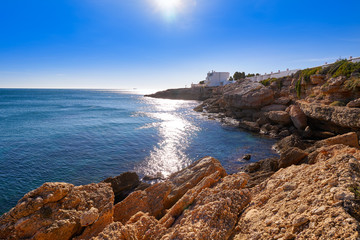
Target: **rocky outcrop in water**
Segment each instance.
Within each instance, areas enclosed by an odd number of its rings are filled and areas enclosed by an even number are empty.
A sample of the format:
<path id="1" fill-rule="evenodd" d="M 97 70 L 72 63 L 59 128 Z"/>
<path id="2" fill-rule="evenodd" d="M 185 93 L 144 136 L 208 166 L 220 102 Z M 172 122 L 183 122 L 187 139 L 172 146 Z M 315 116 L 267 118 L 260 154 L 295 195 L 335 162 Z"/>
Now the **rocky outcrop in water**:
<path id="1" fill-rule="evenodd" d="M 192 100 L 198 100 L 202 101 L 208 99 L 212 94 L 213 87 L 198 87 L 196 88 L 188 88 L 170 89 L 162 91 L 157 92 L 153 94 L 148 95 L 144 95 L 147 97 L 162 98 L 167 99 L 171 99 Z"/>

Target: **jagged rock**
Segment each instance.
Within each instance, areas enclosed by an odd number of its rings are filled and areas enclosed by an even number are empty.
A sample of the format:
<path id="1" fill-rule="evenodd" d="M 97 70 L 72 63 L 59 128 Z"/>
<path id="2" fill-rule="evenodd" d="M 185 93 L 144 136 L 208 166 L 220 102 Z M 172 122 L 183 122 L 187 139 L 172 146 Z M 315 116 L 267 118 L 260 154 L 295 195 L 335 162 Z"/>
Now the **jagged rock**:
<path id="1" fill-rule="evenodd" d="M 239 122 L 239 127 L 253 132 L 259 132 L 260 130 L 260 128 L 257 122 L 246 121 L 244 120 Z"/>
<path id="2" fill-rule="evenodd" d="M 199 112 L 203 112 L 203 104 L 202 104 L 198 106 L 193 109 L 194 111 Z"/>
<path id="3" fill-rule="evenodd" d="M 136 191 L 130 194 L 127 198 L 115 205 L 114 216 L 114 221 L 125 223 L 134 215 L 138 212 L 142 211 L 158 218 L 162 217 L 165 213 L 165 211 L 171 207 L 190 189 L 194 187 L 204 178 L 214 173 L 219 172 L 220 176 L 225 176 L 226 172 L 218 160 L 210 157 L 206 157 L 197 161 L 181 171 L 178 172 L 171 175 L 167 181 L 155 184 L 143 191 Z"/>
<path id="4" fill-rule="evenodd" d="M 115 203 L 119 202 L 122 200 L 138 187 L 141 183 L 138 176 L 135 172 L 125 172 L 118 176 L 114 177 L 110 177 L 104 180 L 103 182 L 108 183 L 110 183 L 114 193 L 115 197 Z"/>
<path id="5" fill-rule="evenodd" d="M 350 108 L 360 108 L 360 98 L 349 102 L 346 106 Z"/>
<path id="6" fill-rule="evenodd" d="M 212 95 L 213 87 L 206 87 L 204 88 L 201 87 L 197 88 L 189 88 L 169 89 L 164 91 L 160 91 L 153 94 L 147 95 L 144 96 L 149 97 L 158 98 L 173 99 L 194 100 L 200 100 L 202 101 L 207 99 L 211 97 Z"/>
<path id="7" fill-rule="evenodd" d="M 311 75 L 310 78 L 311 83 L 315 85 L 321 84 L 325 83 L 325 76 L 320 74 L 313 74 L 315 75 Z"/>
<path id="8" fill-rule="evenodd" d="M 359 206 L 356 191 L 360 179 L 359 170 L 360 150 L 342 145 L 336 145 L 325 148 L 318 156 L 316 164 L 310 166 L 306 164 L 292 166 L 278 171 L 265 181 L 252 189 L 253 199 L 251 204 L 242 214 L 236 227 L 235 240 L 258 239 L 359 239 L 359 215 L 355 213 Z"/>
<path id="9" fill-rule="evenodd" d="M 286 105 L 274 104 L 270 105 L 269 105 L 262 108 L 261 109 L 262 112 L 277 111 L 286 111 L 284 110 L 288 107 Z"/>
<path id="10" fill-rule="evenodd" d="M 300 108 L 300 107 L 296 105 L 291 105 L 290 108 L 289 114 L 292 121 L 294 125 L 297 129 L 302 130 L 306 128 L 307 124 L 307 118 L 303 111 Z"/>
<path id="11" fill-rule="evenodd" d="M 324 104 L 309 103 L 301 100 L 297 102 L 299 106 L 306 116 L 317 120 L 325 123 L 332 123 L 337 125 L 341 127 L 359 129 L 360 127 L 360 108 L 355 108 L 339 107 L 323 105 Z"/>
<path id="12" fill-rule="evenodd" d="M 329 138 L 316 142 L 315 146 L 318 147 L 324 146 L 326 145 L 331 146 L 329 145 L 341 144 L 346 145 L 352 147 L 359 148 L 359 142 L 357 134 L 355 132 L 351 132 L 349 133 L 348 133 Z"/>
<path id="13" fill-rule="evenodd" d="M 340 76 L 338 77 L 329 79 L 328 82 L 329 85 L 332 86 L 340 86 L 345 82 L 346 78 L 345 76 Z"/>
<path id="14" fill-rule="evenodd" d="M 294 164 L 297 164 L 309 154 L 300 149 L 295 147 L 291 147 L 286 150 L 281 154 L 279 162 L 279 168 L 285 168 Z"/>
<path id="15" fill-rule="evenodd" d="M 185 194 L 168 212 L 162 219 L 158 220 L 151 216 L 147 213 L 139 212 L 135 215 L 124 225 L 118 222 L 111 224 L 93 240 L 98 240 L 105 239 L 109 240 L 122 239 L 136 239 L 140 240 L 153 239 L 228 239 L 232 233 L 233 228 L 236 224 L 239 214 L 250 201 L 250 192 L 246 189 L 242 189 L 246 185 L 248 176 L 242 173 L 230 175 L 225 177 L 216 184 L 215 176 L 221 177 L 219 172 L 216 172 L 205 178 L 196 186 Z"/>
<path id="16" fill-rule="evenodd" d="M 278 158 L 267 158 L 269 159 L 264 159 L 254 163 L 249 164 L 239 169 L 241 171 L 245 171 L 250 177 L 247 184 L 247 187 L 251 188 L 264 181 L 279 169 L 278 164 Z"/>
<path id="17" fill-rule="evenodd" d="M 290 115 L 285 111 L 270 111 L 267 116 L 268 116 L 269 119 L 274 122 L 277 123 L 284 125 L 288 125 L 291 121 L 290 119 Z"/>
<path id="18" fill-rule="evenodd" d="M 253 82 L 249 80 L 240 80 L 232 86 L 230 91 L 224 92 L 224 99 L 228 104 L 230 106 L 235 108 L 244 109 L 254 109 L 263 107 L 263 106 L 271 104 L 274 100 L 274 94 L 272 90 L 263 86 L 262 84 L 257 82 Z"/>
<path id="19" fill-rule="evenodd" d="M 289 148 L 294 147 L 296 147 L 303 150 L 307 147 L 306 145 L 298 135 L 293 134 L 289 136 L 284 138 L 276 143 L 274 146 L 275 149 L 280 152 L 283 152 Z"/>
<path id="20" fill-rule="evenodd" d="M 73 238 L 84 239 L 88 239 L 100 232 L 113 221 L 113 207 L 114 195 L 109 183 L 92 184 L 74 187 L 72 184 L 62 183 L 45 183 L 39 188 L 28 193 L 20 200 L 16 206 L 7 213 L 0 217 L 0 239 L 22 239 L 26 238 L 41 239 L 69 239 Z"/>

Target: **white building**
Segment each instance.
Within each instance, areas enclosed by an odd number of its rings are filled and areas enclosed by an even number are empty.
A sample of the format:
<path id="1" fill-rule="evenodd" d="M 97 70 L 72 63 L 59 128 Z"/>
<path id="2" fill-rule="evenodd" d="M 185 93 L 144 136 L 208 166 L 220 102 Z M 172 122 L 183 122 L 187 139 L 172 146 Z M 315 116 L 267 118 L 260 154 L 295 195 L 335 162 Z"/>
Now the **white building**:
<path id="1" fill-rule="evenodd" d="M 246 79 L 249 79 L 253 81 L 257 81 L 257 82 L 265 80 L 271 78 L 279 78 L 289 76 L 296 73 L 296 72 L 300 70 L 300 69 L 291 70 L 287 69 L 286 71 L 279 71 L 274 73 L 272 72 L 269 74 L 260 75 L 251 77 L 246 77 Z"/>
<path id="2" fill-rule="evenodd" d="M 223 86 L 233 82 L 229 81 L 230 73 L 228 72 L 218 72 L 212 71 L 208 73 L 206 78 L 205 81 L 205 85 L 209 87 Z"/>

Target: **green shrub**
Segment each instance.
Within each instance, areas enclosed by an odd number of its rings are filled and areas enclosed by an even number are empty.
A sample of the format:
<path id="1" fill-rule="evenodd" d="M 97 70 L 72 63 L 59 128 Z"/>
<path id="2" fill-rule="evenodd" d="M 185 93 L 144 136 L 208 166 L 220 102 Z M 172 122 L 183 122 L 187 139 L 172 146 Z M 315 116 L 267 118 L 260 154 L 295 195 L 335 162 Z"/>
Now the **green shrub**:
<path id="1" fill-rule="evenodd" d="M 301 96 L 301 79 L 298 79 L 296 83 L 295 90 L 296 88 L 297 97 L 300 98 Z"/>
<path id="2" fill-rule="evenodd" d="M 345 103 L 344 103 L 340 101 L 335 101 L 331 103 L 330 106 L 345 106 Z"/>
<path id="3" fill-rule="evenodd" d="M 332 76 L 333 77 L 343 76 L 350 77 L 352 72 L 359 72 L 360 70 L 360 62 L 356 63 L 350 62 L 346 60 L 340 60 L 324 68 L 319 71 L 320 74 L 328 74 Z"/>
<path id="4" fill-rule="evenodd" d="M 302 79 L 307 83 L 311 82 L 310 81 L 310 76 L 316 74 L 318 74 L 321 70 L 323 68 L 319 67 L 314 67 L 316 68 L 311 68 L 305 69 L 300 71 L 298 78 L 301 79 Z"/>
<path id="5" fill-rule="evenodd" d="M 344 85 L 345 89 L 355 91 L 360 84 L 360 78 L 353 77 L 353 78 L 348 79 L 350 80 L 345 81 Z"/>

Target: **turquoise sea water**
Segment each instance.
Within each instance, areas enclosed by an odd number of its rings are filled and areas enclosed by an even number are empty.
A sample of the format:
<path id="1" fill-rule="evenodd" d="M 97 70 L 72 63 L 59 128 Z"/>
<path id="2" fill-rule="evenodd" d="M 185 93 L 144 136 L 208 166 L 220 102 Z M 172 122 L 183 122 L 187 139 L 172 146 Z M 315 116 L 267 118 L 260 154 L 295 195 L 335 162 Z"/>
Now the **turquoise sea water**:
<path id="1" fill-rule="evenodd" d="M 146 98 L 140 94 L 126 91 L 108 90 L 53 90 L 19 89 L 0 89 L 0 214 L 10 210 L 24 194 L 40 186 L 45 182 L 52 181 L 68 182 L 77 185 L 100 181 L 110 176 L 115 176 L 126 171 L 136 171 L 140 176 L 157 174 L 159 172 L 166 176 L 183 168 L 199 158 L 210 155 L 220 160 L 228 173 L 236 172 L 243 162 L 237 160 L 247 153 L 251 153 L 253 162 L 276 154 L 271 150 L 272 140 L 258 137 L 235 128 L 208 119 L 202 115 L 191 110 L 199 103 L 195 101 L 170 100 Z"/>

